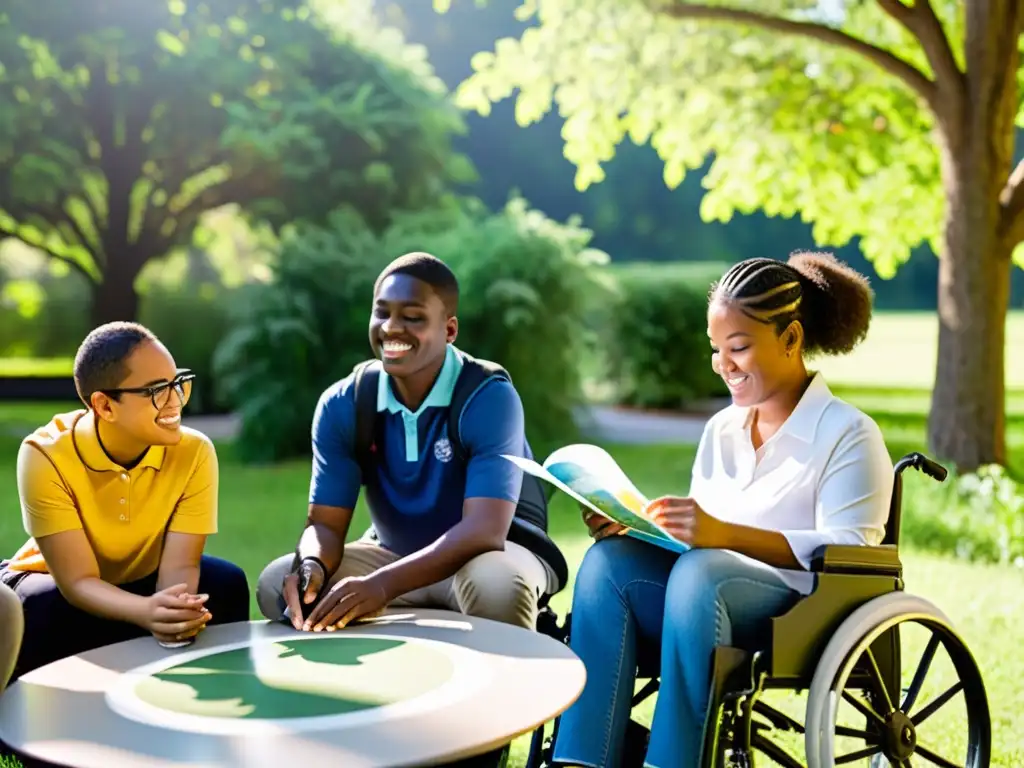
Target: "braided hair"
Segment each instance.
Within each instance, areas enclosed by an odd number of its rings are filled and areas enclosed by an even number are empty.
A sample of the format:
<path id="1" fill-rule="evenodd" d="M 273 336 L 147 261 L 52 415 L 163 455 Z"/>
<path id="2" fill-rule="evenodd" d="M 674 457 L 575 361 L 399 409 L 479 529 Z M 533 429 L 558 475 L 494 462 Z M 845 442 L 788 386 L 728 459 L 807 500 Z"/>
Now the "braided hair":
<path id="1" fill-rule="evenodd" d="M 709 301 L 731 304 L 756 321 L 773 325 L 779 335 L 794 321 L 800 321 L 804 332 L 804 352 L 808 354 L 822 353 L 836 355 L 849 353 L 865 338 L 870 324 L 874 294 L 866 278 L 828 253 L 800 251 L 793 253 L 787 262 L 766 258 L 752 258 L 736 264 L 710 289 Z"/>

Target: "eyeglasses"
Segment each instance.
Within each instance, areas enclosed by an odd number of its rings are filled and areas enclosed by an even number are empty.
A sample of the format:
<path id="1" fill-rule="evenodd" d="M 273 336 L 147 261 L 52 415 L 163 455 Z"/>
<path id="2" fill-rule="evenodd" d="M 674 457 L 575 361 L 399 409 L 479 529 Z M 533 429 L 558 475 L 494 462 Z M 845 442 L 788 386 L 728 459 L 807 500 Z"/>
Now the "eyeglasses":
<path id="1" fill-rule="evenodd" d="M 158 410 L 162 410 L 169 402 L 172 391 L 177 392 L 182 408 L 187 403 L 190 397 L 194 380 L 197 376 L 188 369 L 179 369 L 172 381 L 145 387 L 110 389 L 101 391 L 108 396 L 115 396 L 123 394 L 136 394 L 150 397 L 153 406 Z"/>

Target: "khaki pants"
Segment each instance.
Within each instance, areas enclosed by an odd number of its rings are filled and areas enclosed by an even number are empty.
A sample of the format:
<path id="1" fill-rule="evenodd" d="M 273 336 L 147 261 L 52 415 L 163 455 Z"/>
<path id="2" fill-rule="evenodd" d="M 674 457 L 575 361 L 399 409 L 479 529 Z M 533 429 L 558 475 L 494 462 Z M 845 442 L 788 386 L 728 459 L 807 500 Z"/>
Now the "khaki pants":
<path id="1" fill-rule="evenodd" d="M 527 549 L 512 542 L 506 542 L 504 551 L 487 552 L 472 559 L 452 577 L 402 595 L 390 604 L 396 607 L 417 607 L 446 609 L 477 617 L 486 618 L 535 630 L 540 596 L 550 591 L 553 578 L 544 563 Z M 330 586 L 347 577 L 367 575 L 401 558 L 370 539 L 365 538 L 358 541 L 346 543 L 341 564 L 329 581 Z M 282 592 L 284 578 L 290 572 L 294 555 L 288 554 L 273 560 L 260 575 L 257 585 L 257 599 L 262 615 L 273 621 L 282 620 L 285 607 Z"/>
<path id="2" fill-rule="evenodd" d="M 0 692 L 4 689 L 15 667 L 21 647 L 24 623 L 21 601 L 12 589 L 0 582 Z"/>

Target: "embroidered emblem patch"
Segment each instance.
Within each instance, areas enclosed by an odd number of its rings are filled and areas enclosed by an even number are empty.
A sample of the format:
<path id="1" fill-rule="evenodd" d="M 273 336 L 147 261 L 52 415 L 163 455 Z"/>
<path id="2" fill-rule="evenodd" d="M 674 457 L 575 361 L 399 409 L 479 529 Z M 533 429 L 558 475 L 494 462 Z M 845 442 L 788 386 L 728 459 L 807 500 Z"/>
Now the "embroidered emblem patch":
<path id="1" fill-rule="evenodd" d="M 452 459 L 453 451 L 450 441 L 447 437 L 442 437 L 435 442 L 434 447 L 434 454 L 436 459 L 443 463 L 447 463 Z"/>

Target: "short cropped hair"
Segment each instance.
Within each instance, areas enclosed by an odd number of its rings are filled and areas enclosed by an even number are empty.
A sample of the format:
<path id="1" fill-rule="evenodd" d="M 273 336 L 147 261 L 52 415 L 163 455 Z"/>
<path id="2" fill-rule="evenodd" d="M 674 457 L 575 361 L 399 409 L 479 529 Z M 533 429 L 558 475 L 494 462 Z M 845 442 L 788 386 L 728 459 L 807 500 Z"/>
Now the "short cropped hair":
<path id="1" fill-rule="evenodd" d="M 83 403 L 90 407 L 91 396 L 96 392 L 119 387 L 129 373 L 127 360 L 140 344 L 156 340 L 156 336 L 149 330 L 138 323 L 117 321 L 101 325 L 90 332 L 79 346 L 74 363 L 74 380 L 77 392 Z"/>
<path id="2" fill-rule="evenodd" d="M 424 252 L 412 252 L 399 257 L 390 263 L 379 275 L 374 286 L 374 295 L 378 291 L 380 284 L 391 275 L 404 274 L 427 283 L 442 301 L 449 316 L 457 315 L 459 299 L 459 283 L 453 271 L 439 258 Z"/>
<path id="3" fill-rule="evenodd" d="M 852 351 L 867 335 L 872 314 L 874 294 L 866 277 L 836 259 L 831 253 L 798 251 L 792 254 L 787 262 L 762 257 L 745 260 L 733 266 L 711 289 L 710 300 L 731 303 L 753 319 L 774 325 L 776 332 L 781 333 L 794 320 L 800 321 L 804 330 L 804 352 L 840 355 Z"/>

